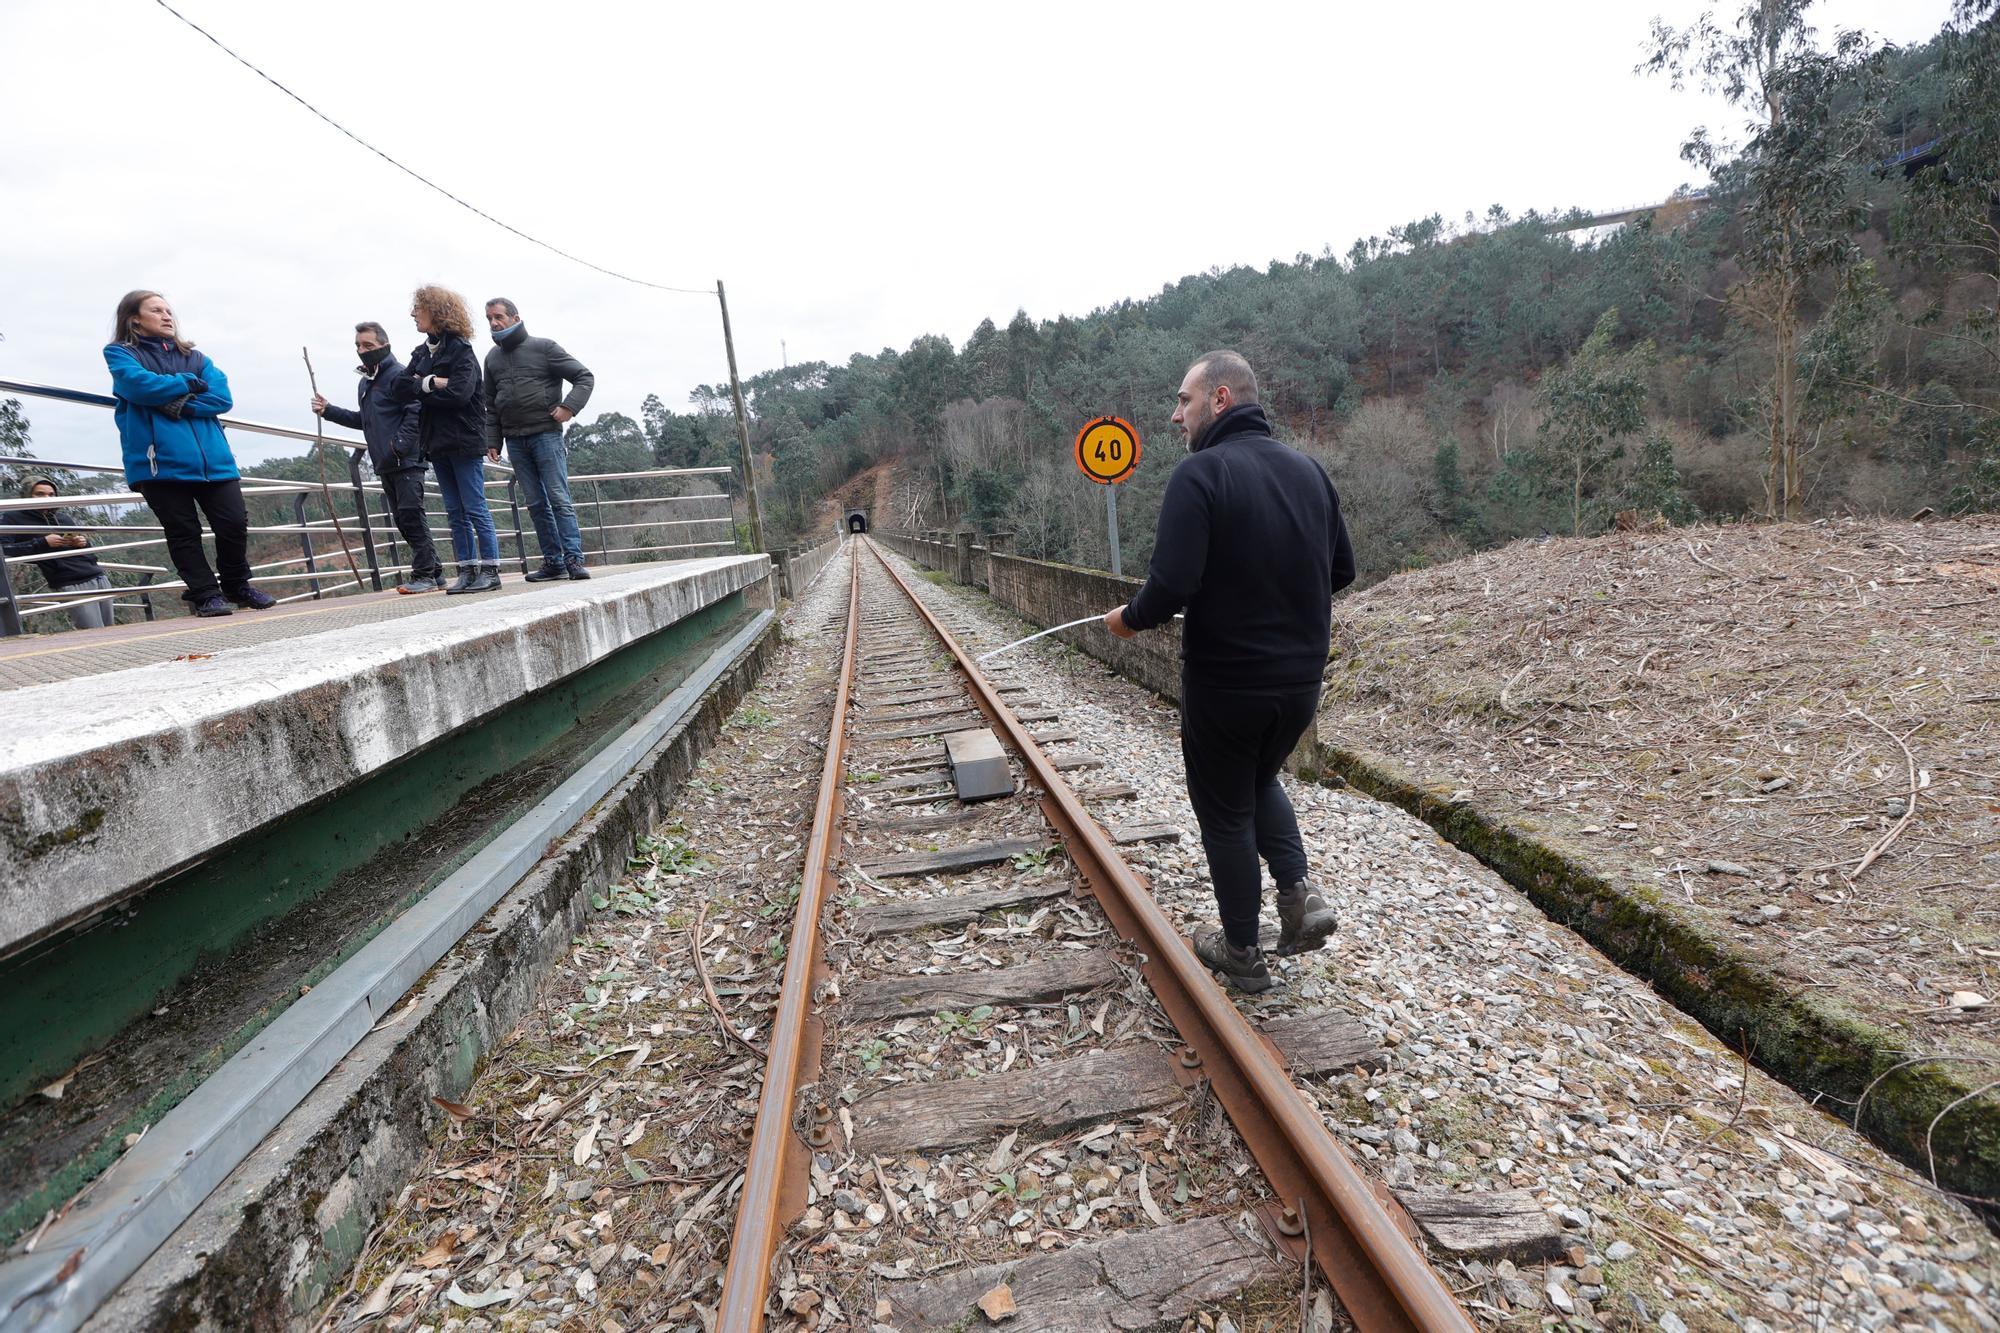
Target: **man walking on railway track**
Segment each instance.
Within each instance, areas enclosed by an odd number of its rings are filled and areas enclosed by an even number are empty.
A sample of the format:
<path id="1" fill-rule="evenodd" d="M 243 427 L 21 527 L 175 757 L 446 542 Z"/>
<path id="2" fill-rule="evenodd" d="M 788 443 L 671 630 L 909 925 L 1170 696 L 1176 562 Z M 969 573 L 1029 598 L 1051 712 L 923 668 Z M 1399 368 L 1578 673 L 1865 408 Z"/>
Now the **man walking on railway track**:
<path id="1" fill-rule="evenodd" d="M 356 324 L 354 344 L 359 360 L 358 411 L 334 406 L 323 395 L 315 394 L 310 404 L 313 411 L 334 424 L 363 431 L 370 459 L 397 527 L 411 551 L 409 576 L 398 585 L 397 592 L 414 595 L 443 589 L 444 575 L 429 528 L 425 507 L 426 462 L 419 436 L 420 403 L 393 401 L 389 389 L 405 368 L 394 356 L 383 326 L 371 320 Z"/>
<path id="2" fill-rule="evenodd" d="M 1173 416 L 1191 452 L 1174 470 L 1164 494 L 1147 579 L 1128 604 L 1106 615 L 1106 628 L 1121 639 L 1166 623 L 1183 608 L 1181 720 L 1184 765 L 1222 923 L 1196 932 L 1195 947 L 1200 958 L 1240 990 L 1264 991 L 1274 984 L 1258 935 L 1262 888 L 1258 857 L 1268 863 L 1277 887 L 1281 955 L 1317 949 L 1337 926 L 1336 916 L 1311 880 L 1294 811 L 1277 778 L 1283 763 L 1314 718 L 1330 642 L 1332 595 L 1354 581 L 1353 556 L 1334 487 L 1319 463 L 1276 441 L 1259 402 L 1256 376 L 1242 355 L 1227 350 L 1204 353 L 1186 372 Z"/>
<path id="3" fill-rule="evenodd" d="M 580 530 L 569 491 L 566 452 L 562 427 L 585 407 L 594 387 L 594 374 L 554 340 L 529 336 L 514 301 L 503 297 L 488 301 L 485 310 L 494 343 L 484 363 L 489 459 L 499 462 L 502 440 L 528 505 L 543 560 L 540 568 L 525 575 L 528 582 L 587 578 Z"/>

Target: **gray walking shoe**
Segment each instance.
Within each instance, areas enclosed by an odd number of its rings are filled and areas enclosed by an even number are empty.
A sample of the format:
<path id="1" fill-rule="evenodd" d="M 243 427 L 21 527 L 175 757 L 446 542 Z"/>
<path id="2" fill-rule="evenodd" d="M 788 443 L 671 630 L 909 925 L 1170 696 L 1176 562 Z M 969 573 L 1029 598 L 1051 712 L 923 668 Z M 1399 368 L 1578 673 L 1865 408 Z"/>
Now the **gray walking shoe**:
<path id="1" fill-rule="evenodd" d="M 1245 992 L 1256 993 L 1268 990 L 1275 984 L 1261 948 L 1254 945 L 1240 948 L 1230 943 L 1221 927 L 1206 927 L 1196 931 L 1193 948 L 1202 962 L 1223 975 L 1230 985 Z"/>
<path id="2" fill-rule="evenodd" d="M 1277 908 L 1281 926 L 1280 936 L 1275 951 L 1280 955 L 1289 955 L 1319 949 L 1338 926 L 1337 917 L 1311 880 L 1302 880 L 1277 893 Z"/>

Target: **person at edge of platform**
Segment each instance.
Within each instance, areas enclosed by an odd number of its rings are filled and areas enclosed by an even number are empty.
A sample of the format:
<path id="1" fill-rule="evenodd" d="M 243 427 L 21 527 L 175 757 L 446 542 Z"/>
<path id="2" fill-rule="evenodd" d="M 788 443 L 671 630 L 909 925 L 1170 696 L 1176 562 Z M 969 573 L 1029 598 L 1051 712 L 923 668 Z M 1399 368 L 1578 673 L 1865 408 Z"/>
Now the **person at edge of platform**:
<path id="1" fill-rule="evenodd" d="M 78 532 L 34 531 L 0 537 L 0 548 L 7 557 L 42 557 L 31 566 L 41 574 L 50 592 L 76 594 L 111 591 L 112 583 L 94 555 L 87 554 L 88 539 Z M 51 476 L 30 475 L 21 490 L 22 498 L 50 500 L 48 509 L 17 511 L 0 516 L 0 525 L 40 529 L 56 529 L 63 521 L 53 503 L 60 490 Z M 77 629 L 105 628 L 115 623 L 112 600 L 104 599 L 69 603 L 64 612 Z M 86 551 L 86 554 L 56 555 L 55 551 Z"/>
<path id="2" fill-rule="evenodd" d="M 275 605 L 274 598 L 252 586 L 248 552 L 248 516 L 236 463 L 219 420 L 233 403 L 223 371 L 181 335 L 169 303 L 157 291 L 133 290 L 118 302 L 111 341 L 103 351 L 117 402 L 115 412 L 127 482 L 151 507 L 164 529 L 169 556 L 186 587 L 182 598 L 202 617 L 229 616 L 233 605 L 261 611 Z M 202 546 L 201 518 L 205 517 L 215 542 L 216 569 L 211 571 Z"/>
<path id="3" fill-rule="evenodd" d="M 1353 556 L 1334 486 L 1318 462 L 1278 442 L 1260 405 L 1255 372 L 1239 353 L 1220 349 L 1198 357 L 1183 378 L 1172 420 L 1182 431 L 1189 453 L 1171 475 L 1163 496 L 1147 578 L 1128 604 L 1105 615 L 1106 628 L 1121 639 L 1166 623 L 1183 608 L 1181 724 L 1188 787 L 1207 858 L 1222 926 L 1196 932 L 1196 954 L 1238 989 L 1258 993 L 1274 985 L 1259 939 L 1260 854 L 1278 886 L 1279 954 L 1317 950 L 1338 925 L 1335 914 L 1312 881 L 1294 811 L 1277 777 L 1283 763 L 1314 718 L 1331 637 L 1331 597 L 1355 579 Z"/>
<path id="4" fill-rule="evenodd" d="M 486 302 L 485 313 L 494 345 L 484 360 L 488 459 L 499 462 L 503 440 L 534 524 L 542 559 L 541 567 L 525 576 L 530 583 L 558 579 L 588 579 L 579 525 L 569 491 L 566 447 L 562 427 L 586 406 L 594 387 L 594 374 L 553 339 L 529 336 L 515 302 L 502 296 Z"/>
<path id="5" fill-rule="evenodd" d="M 426 284 L 413 293 L 411 315 L 418 331 L 427 339 L 413 350 L 405 369 L 390 382 L 390 402 L 419 406 L 419 443 L 434 469 L 449 521 L 459 580 L 445 589 L 448 596 L 500 588 L 498 536 L 484 495 L 485 417 L 479 360 L 471 345 L 472 325 L 462 296 L 441 286 Z"/>
<path id="6" fill-rule="evenodd" d="M 411 550 L 410 575 L 397 586 L 398 593 L 412 595 L 437 591 L 446 586 L 424 508 L 426 462 L 419 436 L 420 405 L 416 402 L 394 402 L 389 387 L 405 369 L 395 357 L 382 324 L 371 320 L 354 325 L 354 344 L 358 357 L 358 411 L 334 406 L 322 395 L 314 394 L 310 408 L 329 422 L 364 432 L 369 457 L 398 529 Z"/>

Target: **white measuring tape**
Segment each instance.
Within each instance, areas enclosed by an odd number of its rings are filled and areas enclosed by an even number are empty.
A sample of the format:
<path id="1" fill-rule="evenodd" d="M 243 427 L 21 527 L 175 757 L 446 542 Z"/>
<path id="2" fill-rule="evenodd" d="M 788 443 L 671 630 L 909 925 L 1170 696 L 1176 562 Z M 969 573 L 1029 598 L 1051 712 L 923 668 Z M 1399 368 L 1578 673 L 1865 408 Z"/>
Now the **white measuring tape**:
<path id="1" fill-rule="evenodd" d="M 1029 642 L 1063 630 L 1073 628 L 1094 622 L 1101 622 L 1108 612 L 1097 615 L 1088 616 L 1038 632 L 1004 645 L 979 656 L 975 659 L 976 663 L 982 665 L 991 658 L 1004 654 Z M 1174 619 L 1181 619 L 1182 615 L 1177 613 Z"/>
<path id="2" fill-rule="evenodd" d="M 990 659 L 1010 651 L 1024 644 L 1057 632 L 1103 619 L 1103 614 L 1085 617 L 1035 633 L 1007 644 L 981 655 L 975 659 L 976 663 L 983 664 Z"/>

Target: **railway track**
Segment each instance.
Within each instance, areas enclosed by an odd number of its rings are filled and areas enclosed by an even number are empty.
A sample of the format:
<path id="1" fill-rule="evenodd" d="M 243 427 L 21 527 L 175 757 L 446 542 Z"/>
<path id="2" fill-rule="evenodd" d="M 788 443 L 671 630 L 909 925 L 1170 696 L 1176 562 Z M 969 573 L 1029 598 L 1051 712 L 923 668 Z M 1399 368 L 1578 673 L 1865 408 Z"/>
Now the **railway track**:
<path id="1" fill-rule="evenodd" d="M 1218 987 L 1116 849 L 1174 831 L 1119 824 L 1115 805 L 1130 788 L 1068 780 L 1101 765 L 1019 686 L 986 677 L 866 538 L 850 559 L 847 626 L 835 706 L 723 1286 L 717 1327 L 742 1333 L 839 1301 L 850 1323 L 914 1331 L 1005 1319 L 1013 1329 L 1151 1328 L 1217 1310 L 1272 1327 L 1298 1326 L 1317 1275 L 1360 1329 L 1460 1330 L 1472 1325 L 1423 1256 L 1410 1223 L 1353 1166 L 1292 1080 L 1371 1062 L 1368 1034 L 1348 1015 L 1327 1009 L 1253 1028 Z M 941 737 L 986 729 L 999 744 L 985 760 L 947 764 Z M 960 802 L 955 784 L 999 771 L 1007 793 L 975 804 Z M 847 1239 L 880 1226 L 903 1243 L 895 1266 Z M 917 1251 L 949 1260 L 913 1268 Z"/>

